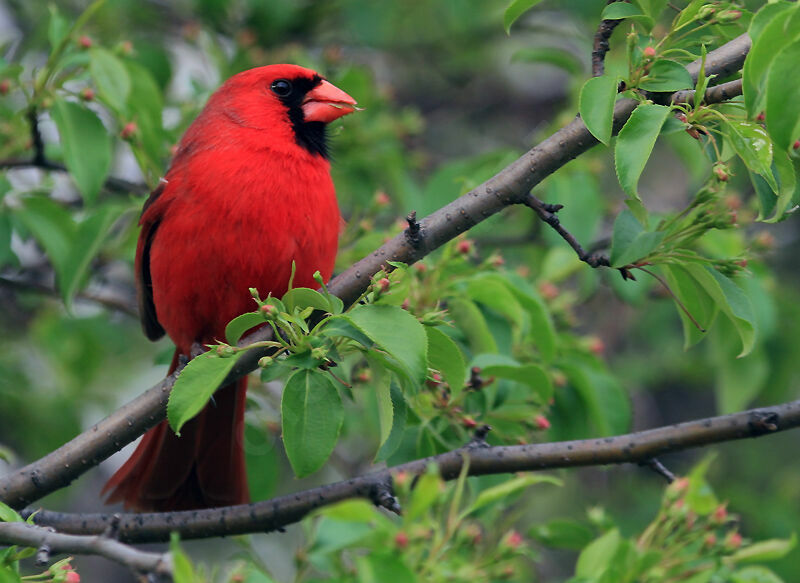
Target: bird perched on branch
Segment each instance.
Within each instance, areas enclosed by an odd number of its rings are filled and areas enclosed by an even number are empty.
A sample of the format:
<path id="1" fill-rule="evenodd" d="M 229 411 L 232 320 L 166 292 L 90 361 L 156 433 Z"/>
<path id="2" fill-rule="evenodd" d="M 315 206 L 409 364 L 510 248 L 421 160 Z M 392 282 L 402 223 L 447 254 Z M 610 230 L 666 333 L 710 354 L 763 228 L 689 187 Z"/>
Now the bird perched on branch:
<path id="1" fill-rule="evenodd" d="M 326 281 L 332 274 L 341 219 L 329 170 L 326 124 L 355 110 L 355 100 L 311 70 L 293 65 L 271 65 L 238 73 L 213 94 L 201 114 L 185 132 L 165 178 L 144 204 L 135 264 L 142 326 L 151 341 L 167 334 L 177 346 L 170 371 L 175 370 L 181 355 L 190 356 L 193 347 L 224 338 L 225 325 L 234 317 L 254 308 L 249 288 L 279 296 L 287 291 L 293 261 L 296 267 L 294 287 L 317 287 L 312 275 L 319 270 Z M 243 447 L 246 378 L 219 389 L 204 410 L 182 428 L 180 438 L 163 422 L 147 432 L 131 457 L 104 486 L 108 503 L 122 501 L 127 508 L 138 510 L 183 510 L 249 502 Z"/>

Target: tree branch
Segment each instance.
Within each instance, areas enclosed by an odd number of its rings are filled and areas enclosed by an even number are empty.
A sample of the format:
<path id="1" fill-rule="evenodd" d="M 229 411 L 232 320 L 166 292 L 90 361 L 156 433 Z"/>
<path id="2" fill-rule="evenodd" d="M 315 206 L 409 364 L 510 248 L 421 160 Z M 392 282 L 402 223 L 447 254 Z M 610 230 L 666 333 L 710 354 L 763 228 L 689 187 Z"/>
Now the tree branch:
<path id="1" fill-rule="evenodd" d="M 614 30 L 623 20 L 619 19 L 607 20 L 601 20 L 597 30 L 594 36 L 593 49 L 591 54 L 592 76 L 596 77 L 604 75 L 604 60 L 606 55 L 610 48 L 609 43 L 610 38 Z M 607 5 L 617 1 L 615 0 L 608 0 Z"/>
<path id="2" fill-rule="evenodd" d="M 466 447 L 435 456 L 417 460 L 363 476 L 252 504 L 193 511 L 114 515 L 108 514 L 76 514 L 40 511 L 33 518 L 37 524 L 53 526 L 60 531 L 84 535 L 104 532 L 115 516 L 119 517 L 119 539 L 130 543 L 142 543 L 168 540 L 171 532 L 177 531 L 182 539 L 201 538 L 278 530 L 301 519 L 315 509 L 354 497 L 376 500 L 376 493 L 391 483 L 392 476 L 402 472 L 413 476 L 424 473 L 429 464 L 436 463 L 443 479 L 452 480 L 459 476 L 465 455 L 469 455 L 469 476 L 599 465 L 631 463 L 664 467 L 653 459 L 663 454 L 716 443 L 771 434 L 800 426 L 800 399 L 785 404 L 703 419 L 612 437 L 526 445 L 485 447 Z"/>
<path id="3" fill-rule="evenodd" d="M 508 206 L 521 203 L 533 187 L 568 162 L 598 144 L 581 120 L 576 118 L 487 181 L 416 223 L 413 232 L 406 230 L 331 280 L 328 289 L 343 300 L 345 305 L 351 305 L 368 287 L 372 276 L 392 260 L 412 264 L 453 238 Z M 48 455 L 0 479 L 0 500 L 16 508 L 23 507 L 64 486 L 117 451 L 165 418 L 167 398 L 175 378 L 174 373 L 119 410 Z M 741 67 L 750 45 L 749 37 L 742 35 L 706 56 L 706 75 L 723 75 Z M 256 369 L 258 360 L 267 354 L 266 349 L 253 349 L 244 353 L 222 385 L 227 384 Z M 639 103 L 634 99 L 621 99 L 615 104 L 613 131 L 618 132 Z M 266 339 L 272 330 L 266 329 L 250 335 L 244 340 L 251 342 Z M 686 68 L 696 78 L 701 64 L 695 61 Z"/>
<path id="4" fill-rule="evenodd" d="M 170 581 L 172 580 L 172 563 L 170 555 L 141 551 L 102 534 L 88 536 L 55 532 L 52 528 L 18 522 L 0 522 L 0 542 L 5 544 L 47 549 L 48 553 L 61 554 L 82 554 L 99 555 L 128 567 L 136 573 L 154 574 Z"/>

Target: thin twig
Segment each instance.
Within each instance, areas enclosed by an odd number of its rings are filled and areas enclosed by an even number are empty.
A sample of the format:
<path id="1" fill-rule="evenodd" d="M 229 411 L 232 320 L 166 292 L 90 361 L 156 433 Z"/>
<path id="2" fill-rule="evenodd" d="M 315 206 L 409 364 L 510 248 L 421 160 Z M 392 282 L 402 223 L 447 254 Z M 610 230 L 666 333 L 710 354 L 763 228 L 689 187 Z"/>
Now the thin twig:
<path id="1" fill-rule="evenodd" d="M 127 542 L 152 542 L 168 540 L 172 531 L 178 532 L 182 539 L 215 537 L 277 530 L 299 521 L 315 509 L 351 498 L 375 499 L 375 492 L 385 491 L 393 476 L 402 473 L 412 477 L 424 473 L 430 464 L 436 464 L 443 478 L 451 481 L 459 476 L 465 456 L 469 457 L 469 476 L 613 464 L 646 463 L 664 454 L 712 444 L 776 433 L 800 426 L 800 399 L 781 405 L 691 421 L 618 436 L 561 442 L 510 446 L 465 447 L 347 480 L 251 504 L 192 511 L 119 515 L 119 540 Z M 71 514 L 41 510 L 33 518 L 37 524 L 51 526 L 62 532 L 81 534 L 100 534 L 115 517 L 111 514 Z"/>
<path id="2" fill-rule="evenodd" d="M 641 463 L 640 465 L 649 467 L 651 469 L 661 476 L 665 478 L 668 483 L 672 483 L 676 478 L 675 474 L 673 473 L 667 468 L 656 458 L 651 458 Z"/>
<path id="3" fill-rule="evenodd" d="M 165 580 L 172 581 L 172 562 L 169 554 L 142 551 L 101 534 L 91 535 L 63 534 L 52 530 L 52 528 L 21 522 L 0 522 L 0 544 L 47 549 L 46 555 L 48 560 L 51 554 L 82 554 L 99 555 L 128 567 L 136 573 L 154 574 Z"/>
<path id="4" fill-rule="evenodd" d="M 76 298 L 83 299 L 126 314 L 134 318 L 139 318 L 138 309 L 134 302 L 126 300 L 113 294 L 107 294 L 84 291 L 76 294 Z M 4 276 L 0 275 L 0 286 L 10 288 L 22 292 L 32 292 L 48 296 L 59 297 L 59 291 L 49 286 L 33 281 Z"/>
<path id="5" fill-rule="evenodd" d="M 0 160 L 0 169 L 33 168 L 39 168 L 43 170 L 62 172 L 69 172 L 67 168 L 62 164 L 45 159 L 40 160 L 32 159 L 22 159 L 15 158 L 11 159 Z M 114 177 L 108 177 L 103 184 L 104 188 L 112 192 L 123 194 L 147 194 L 151 189 L 144 183 L 137 183 Z"/>
<path id="6" fill-rule="evenodd" d="M 634 268 L 642 271 L 650 275 L 658 281 L 692 323 L 699 331 L 704 333 L 707 331 L 694 317 L 678 296 L 674 293 L 666 281 L 661 276 L 650 270 L 642 266 L 635 266 Z"/>
<path id="7" fill-rule="evenodd" d="M 535 211 L 537 215 L 563 238 L 577 254 L 580 260 L 586 263 L 593 268 L 610 266 L 610 261 L 605 255 L 594 253 L 590 254 L 585 251 L 575 237 L 561 225 L 560 221 L 556 213 L 563 208 L 563 205 L 554 205 L 545 203 L 530 193 L 525 200 L 525 204 Z"/>

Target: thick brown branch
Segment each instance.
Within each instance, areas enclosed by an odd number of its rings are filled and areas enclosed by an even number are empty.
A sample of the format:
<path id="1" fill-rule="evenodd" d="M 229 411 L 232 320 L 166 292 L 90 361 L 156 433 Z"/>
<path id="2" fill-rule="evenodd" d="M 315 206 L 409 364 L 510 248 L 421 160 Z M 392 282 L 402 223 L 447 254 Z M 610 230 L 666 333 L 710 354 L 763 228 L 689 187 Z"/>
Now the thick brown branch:
<path id="1" fill-rule="evenodd" d="M 521 203 L 533 187 L 568 162 L 598 144 L 581 120 L 577 118 L 529 151 L 489 180 L 418 222 L 413 239 L 405 233 L 401 233 L 333 279 L 328 289 L 350 306 L 366 289 L 372 276 L 390 261 L 413 263 L 468 229 L 510 205 Z M 0 500 L 14 507 L 23 507 L 64 486 L 138 437 L 146 430 L 165 418 L 166 400 L 175 375 L 169 377 L 99 423 L 48 455 L 0 479 Z M 743 35 L 707 55 L 706 74 L 723 74 L 740 67 L 750 46 L 749 37 Z M 267 354 L 267 350 L 253 349 L 240 358 L 223 385 L 256 369 L 258 360 Z M 634 99 L 621 99 L 615 105 L 613 129 L 615 133 L 619 131 L 638 104 Z M 267 338 L 268 332 L 264 331 L 248 336 L 250 342 Z M 699 73 L 700 63 L 692 63 L 688 68 L 693 77 Z"/>
<path id="2" fill-rule="evenodd" d="M 364 476 L 253 504 L 195 511 L 119 515 L 119 539 L 128 542 L 150 542 L 167 540 L 173 530 L 179 532 L 182 539 L 201 538 L 276 530 L 300 520 L 313 510 L 348 498 L 358 497 L 374 500 L 376 489 L 383 487 L 400 471 L 414 476 L 423 473 L 430 463 L 437 464 L 443 477 L 448 480 L 457 479 L 466 453 L 470 457 L 469 475 L 483 475 L 573 467 L 630 463 L 649 464 L 651 460 L 663 454 L 716 443 L 771 434 L 800 426 L 800 399 L 786 404 L 682 423 L 614 437 L 528 445 L 488 447 L 468 447 L 431 457 L 418 460 Z M 103 533 L 115 515 L 103 514 L 74 514 L 40 511 L 34 518 L 37 524 L 53 526 L 60 531 L 82 534 Z"/>
<path id="3" fill-rule="evenodd" d="M 84 554 L 99 555 L 128 567 L 136 573 L 153 574 L 167 580 L 172 581 L 172 564 L 170 555 L 142 551 L 100 534 L 92 535 L 65 534 L 54 531 L 50 528 L 18 522 L 0 523 L 0 544 L 39 548 L 46 547 L 52 554 Z"/>

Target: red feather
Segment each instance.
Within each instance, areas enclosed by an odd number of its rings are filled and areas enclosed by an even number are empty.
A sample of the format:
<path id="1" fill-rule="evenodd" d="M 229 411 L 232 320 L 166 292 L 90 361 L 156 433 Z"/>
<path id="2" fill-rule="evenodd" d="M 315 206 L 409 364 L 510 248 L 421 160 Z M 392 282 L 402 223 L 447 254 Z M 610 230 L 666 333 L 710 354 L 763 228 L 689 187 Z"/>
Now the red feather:
<path id="1" fill-rule="evenodd" d="M 324 148 L 324 124 L 353 111 L 355 101 L 312 71 L 291 65 L 273 65 L 240 73 L 226 82 L 210 99 L 202 113 L 187 130 L 163 182 L 146 202 L 140 221 L 142 229 L 137 247 L 136 268 L 143 328 L 150 339 L 160 338 L 165 331 L 177 346 L 172 371 L 180 354 L 190 354 L 193 343 L 208 344 L 224 338 L 225 326 L 232 318 L 255 307 L 248 288 L 280 297 L 286 291 L 294 261 L 294 287 L 317 287 L 312 275 L 319 270 L 326 281 L 332 272 L 341 220 Z M 103 491 L 111 491 L 107 502 L 123 501 L 126 507 L 141 510 L 188 509 L 242 503 L 249 501 L 242 445 L 246 379 L 220 389 L 199 416 L 185 425 L 179 439 L 164 422 L 146 433 L 133 455 L 109 481 Z M 287 80 L 294 94 L 281 95 L 286 87 L 274 83 Z"/>

